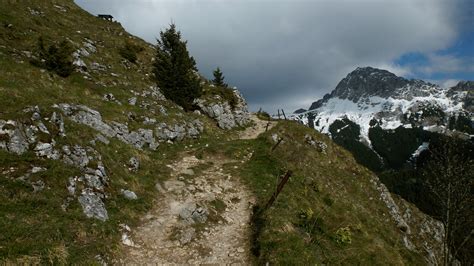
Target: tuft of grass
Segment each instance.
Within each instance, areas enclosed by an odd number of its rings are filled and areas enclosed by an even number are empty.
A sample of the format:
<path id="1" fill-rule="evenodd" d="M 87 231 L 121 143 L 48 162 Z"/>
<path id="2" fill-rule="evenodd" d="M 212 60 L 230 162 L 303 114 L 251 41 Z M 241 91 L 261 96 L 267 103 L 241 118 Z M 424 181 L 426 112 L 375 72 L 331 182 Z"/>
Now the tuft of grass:
<path id="1" fill-rule="evenodd" d="M 226 209 L 227 205 L 220 199 L 216 199 L 212 201 L 211 200 L 210 204 L 218 213 L 222 213 Z"/>

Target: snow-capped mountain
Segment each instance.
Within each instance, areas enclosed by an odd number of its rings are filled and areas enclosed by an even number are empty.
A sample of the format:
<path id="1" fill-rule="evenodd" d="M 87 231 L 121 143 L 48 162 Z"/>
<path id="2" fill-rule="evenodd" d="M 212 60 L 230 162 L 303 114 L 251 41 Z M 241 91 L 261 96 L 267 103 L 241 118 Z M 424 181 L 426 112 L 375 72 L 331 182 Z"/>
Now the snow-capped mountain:
<path id="1" fill-rule="evenodd" d="M 409 80 L 384 70 L 368 67 L 363 67 L 355 70 L 342 79 L 333 91 L 311 105 L 308 111 L 304 112 L 294 113 L 291 117 L 317 130 L 330 135 L 335 139 L 344 135 L 343 146 L 347 146 L 348 136 L 357 138 L 357 141 L 364 143 L 366 147 L 376 152 L 380 158 L 380 152 L 373 148 L 374 140 L 378 137 L 373 133 L 383 131 L 388 134 L 407 129 L 412 129 L 417 132 L 424 131 L 448 134 L 459 134 L 468 138 L 473 136 L 474 87 L 474 81 L 464 81 L 451 88 L 445 88 L 420 80 Z M 410 148 L 409 154 L 413 153 L 422 143 L 421 137 L 417 134 L 417 145 Z"/>

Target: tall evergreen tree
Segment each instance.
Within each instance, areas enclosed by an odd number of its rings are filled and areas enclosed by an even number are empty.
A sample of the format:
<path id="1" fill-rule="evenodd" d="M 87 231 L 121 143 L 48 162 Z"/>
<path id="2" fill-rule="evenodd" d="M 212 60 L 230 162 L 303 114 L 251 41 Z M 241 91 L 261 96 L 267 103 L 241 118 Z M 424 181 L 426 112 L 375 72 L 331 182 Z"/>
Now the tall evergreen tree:
<path id="1" fill-rule="evenodd" d="M 225 83 L 224 82 L 224 78 L 223 74 L 218 66 L 215 71 L 213 73 L 214 77 L 213 81 L 212 81 L 215 86 L 222 87 L 226 87 L 229 86 Z"/>
<path id="2" fill-rule="evenodd" d="M 197 69 L 195 59 L 189 55 L 186 46 L 188 42 L 181 40 L 181 33 L 176 30 L 175 24 L 171 24 L 169 29 L 160 32 L 160 39 L 157 40 L 156 57 L 154 65 L 154 72 L 157 85 L 163 93 L 165 97 L 173 101 L 187 110 L 193 110 L 193 100 L 199 97 L 202 93 L 199 76 L 196 73 Z"/>

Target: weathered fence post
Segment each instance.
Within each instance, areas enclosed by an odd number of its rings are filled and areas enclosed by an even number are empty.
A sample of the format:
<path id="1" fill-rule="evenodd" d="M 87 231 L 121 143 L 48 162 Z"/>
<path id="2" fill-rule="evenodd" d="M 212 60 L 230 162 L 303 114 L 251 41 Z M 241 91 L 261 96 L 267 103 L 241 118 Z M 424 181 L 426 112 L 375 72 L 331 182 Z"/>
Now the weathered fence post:
<path id="1" fill-rule="evenodd" d="M 276 144 L 272 147 L 271 151 L 272 153 L 283 140 L 283 138 L 279 138 Z"/>
<path id="2" fill-rule="evenodd" d="M 265 206 L 263 210 L 265 210 L 271 207 L 271 206 L 274 202 L 278 196 L 289 179 L 291 177 L 292 173 L 289 169 L 282 178 L 275 192 L 274 192 L 269 200 Z"/>
<path id="3" fill-rule="evenodd" d="M 277 109 L 278 113 L 278 119 L 280 119 L 280 109 Z"/>
<path id="4" fill-rule="evenodd" d="M 285 120 L 287 120 L 285 113 L 283 109 L 281 109 L 283 115 Z"/>

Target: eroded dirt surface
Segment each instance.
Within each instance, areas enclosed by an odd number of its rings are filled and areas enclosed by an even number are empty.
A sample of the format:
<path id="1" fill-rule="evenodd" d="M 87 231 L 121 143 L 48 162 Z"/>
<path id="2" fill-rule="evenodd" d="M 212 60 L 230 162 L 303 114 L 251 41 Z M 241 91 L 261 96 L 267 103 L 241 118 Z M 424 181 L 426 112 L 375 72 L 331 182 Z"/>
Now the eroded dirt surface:
<path id="1" fill-rule="evenodd" d="M 222 167 L 227 161 L 220 158 L 210 158 L 206 160 L 200 160 L 193 156 L 187 156 L 169 166 L 173 171 L 173 176 L 168 180 L 156 186 L 160 192 L 157 207 L 144 217 L 143 225 L 132 232 L 131 237 L 134 246 L 127 247 L 125 256 L 118 262 L 125 264 L 133 264 L 137 265 L 152 264 L 248 264 L 250 257 L 249 241 L 251 208 L 254 202 L 246 188 L 240 183 L 239 179 L 226 173 Z"/>
<path id="2" fill-rule="evenodd" d="M 254 114 L 252 114 L 251 119 L 253 123 L 253 125 L 247 128 L 242 132 L 239 135 L 239 139 L 253 139 L 257 138 L 258 135 L 266 131 L 266 130 L 270 130 L 273 126 L 275 126 L 277 122 L 275 121 L 267 121 L 261 120 Z"/>
<path id="3" fill-rule="evenodd" d="M 124 248 L 123 257 L 117 260 L 118 264 L 134 265 L 191 264 L 250 264 L 250 221 L 252 209 L 255 201 L 248 189 L 240 182 L 239 178 L 231 175 L 226 171 L 224 165 L 228 163 L 234 163 L 236 168 L 241 162 L 231 161 L 225 158 L 212 157 L 200 160 L 191 154 L 186 154 L 179 160 L 168 166 L 172 169 L 171 178 L 162 183 L 158 183 L 156 187 L 159 192 L 156 207 L 143 218 L 141 226 L 133 229 L 123 238 Z M 277 122 L 269 122 L 260 120 L 255 116 L 251 116 L 255 124 L 248 128 L 240 134 L 239 138 L 244 139 L 256 138 L 259 134 L 272 127 Z"/>

